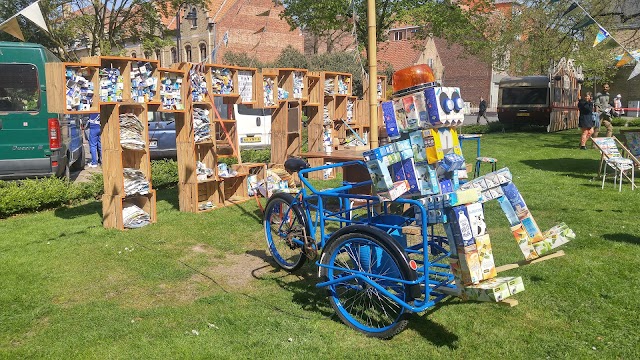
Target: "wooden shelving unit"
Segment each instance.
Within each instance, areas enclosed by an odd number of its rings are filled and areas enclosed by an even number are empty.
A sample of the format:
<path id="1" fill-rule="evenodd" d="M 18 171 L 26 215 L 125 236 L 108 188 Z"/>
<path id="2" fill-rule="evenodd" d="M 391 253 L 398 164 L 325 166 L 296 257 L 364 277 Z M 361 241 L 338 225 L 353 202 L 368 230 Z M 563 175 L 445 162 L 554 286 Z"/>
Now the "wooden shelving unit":
<path id="1" fill-rule="evenodd" d="M 262 108 L 272 108 L 274 109 L 278 107 L 278 100 L 277 96 L 278 92 L 278 76 L 279 74 L 278 69 L 270 69 L 264 68 L 258 77 L 258 106 Z"/>
<path id="2" fill-rule="evenodd" d="M 307 69 L 284 68 L 280 68 L 278 71 L 278 87 L 284 90 L 288 93 L 288 98 L 284 99 L 277 99 L 280 101 L 307 101 L 309 98 L 307 74 Z"/>
<path id="3" fill-rule="evenodd" d="M 176 138 L 178 161 L 179 187 L 179 205 L 181 211 L 198 213 L 240 203 L 252 199 L 248 196 L 247 179 L 251 173 L 252 164 L 243 164 L 238 149 L 238 136 L 236 122 L 230 114 L 219 114 L 213 102 L 213 98 L 222 98 L 222 103 L 231 107 L 235 104 L 253 104 L 258 102 L 260 92 L 257 87 L 256 69 L 235 67 L 223 65 L 208 65 L 201 74 L 203 88 L 210 96 L 195 98 L 202 101 L 195 101 L 193 96 L 187 97 L 185 117 L 176 119 Z M 197 109 L 206 110 L 208 114 L 210 139 L 196 142 L 193 116 Z M 239 164 L 230 167 L 237 172 L 235 176 L 222 177 L 219 169 L 220 159 L 224 157 L 237 157 Z M 233 82 L 233 87 L 223 91 L 214 90 L 216 76 L 228 76 Z M 205 168 L 210 169 L 211 176 L 198 178 L 197 162 L 203 163 Z M 191 69 L 188 65 L 186 69 L 188 74 Z M 193 89 L 188 89 L 189 93 L 193 94 Z M 223 71 L 218 69 L 228 69 Z"/>
<path id="4" fill-rule="evenodd" d="M 309 106 L 321 106 L 323 97 L 322 88 L 323 86 L 321 82 L 321 72 L 307 72 L 307 92 L 309 97 L 307 103 L 304 105 Z"/>
<path id="5" fill-rule="evenodd" d="M 99 112 L 99 88 L 98 67 L 93 64 L 56 62 L 54 63 L 45 63 L 45 72 L 47 80 L 47 101 L 50 112 L 69 114 L 86 114 Z"/>

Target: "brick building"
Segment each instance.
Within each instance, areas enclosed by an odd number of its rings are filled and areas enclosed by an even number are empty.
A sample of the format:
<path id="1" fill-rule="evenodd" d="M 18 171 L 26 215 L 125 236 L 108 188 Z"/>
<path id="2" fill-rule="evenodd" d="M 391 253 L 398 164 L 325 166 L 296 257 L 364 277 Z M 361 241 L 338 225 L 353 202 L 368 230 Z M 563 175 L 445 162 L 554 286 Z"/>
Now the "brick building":
<path id="1" fill-rule="evenodd" d="M 503 75 L 493 70 L 491 66 L 466 54 L 461 46 L 454 44 L 448 44 L 445 40 L 431 36 L 423 40 L 416 37 L 419 27 L 413 26 L 400 26 L 389 30 L 388 42 L 378 43 L 377 63 L 381 71 L 389 66 L 395 71 L 415 64 L 425 64 L 431 67 L 438 82 L 445 86 L 459 86 L 464 100 L 469 103 L 471 107 L 478 107 L 480 95 L 487 100 L 490 108 L 494 108 L 497 104 L 497 84 Z"/>
<path id="2" fill-rule="evenodd" d="M 230 51 L 237 52 L 244 52 L 260 61 L 265 62 L 274 60 L 284 48 L 290 45 L 302 52 L 304 48 L 304 39 L 299 30 L 290 30 L 288 23 L 279 16 L 283 9 L 282 5 L 277 5 L 271 0 L 210 0 L 209 5 L 209 10 L 196 7 L 182 10 L 182 16 L 180 22 L 181 45 L 179 50 L 176 43 L 154 53 L 143 54 L 141 44 L 126 44 L 125 49 L 127 56 L 146 57 L 152 59 L 160 59 L 163 67 L 179 61 L 199 62 L 205 59 L 211 63 L 221 63 L 225 53 Z M 163 19 L 164 24 L 168 30 L 176 30 L 176 17 Z M 184 19 L 189 12 L 196 16 L 195 20 Z"/>

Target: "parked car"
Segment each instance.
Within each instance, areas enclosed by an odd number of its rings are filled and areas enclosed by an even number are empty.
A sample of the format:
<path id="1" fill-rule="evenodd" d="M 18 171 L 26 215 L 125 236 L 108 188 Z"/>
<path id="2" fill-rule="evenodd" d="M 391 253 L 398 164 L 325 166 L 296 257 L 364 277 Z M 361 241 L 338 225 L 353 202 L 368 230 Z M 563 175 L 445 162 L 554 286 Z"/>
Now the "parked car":
<path id="1" fill-rule="evenodd" d="M 149 139 L 150 157 L 153 159 L 168 158 L 177 159 L 176 140 L 175 115 L 172 113 L 148 112 L 149 128 Z"/>
<path id="2" fill-rule="evenodd" d="M 57 57 L 41 45 L 29 43 L 7 42 L 0 42 L 0 180 L 19 179 L 31 177 L 57 176 L 68 177 L 71 171 L 83 169 L 84 165 L 83 139 L 79 117 L 66 116 L 49 111 L 46 97 L 47 85 L 45 73 L 45 62 L 60 62 Z"/>
<path id="3" fill-rule="evenodd" d="M 246 149 L 267 148 L 271 146 L 271 109 L 251 108 L 244 105 L 234 105 L 234 112 L 237 125 L 240 149 Z"/>

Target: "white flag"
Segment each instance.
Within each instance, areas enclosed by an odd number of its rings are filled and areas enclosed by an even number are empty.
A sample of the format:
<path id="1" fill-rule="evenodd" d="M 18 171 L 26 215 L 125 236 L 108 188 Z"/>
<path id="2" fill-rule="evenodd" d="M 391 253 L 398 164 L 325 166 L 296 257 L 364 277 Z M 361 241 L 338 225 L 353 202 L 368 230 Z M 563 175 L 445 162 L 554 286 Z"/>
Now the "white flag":
<path id="1" fill-rule="evenodd" d="M 39 7 L 39 1 L 36 1 L 18 13 L 18 14 L 22 15 L 34 23 L 45 31 L 49 32 L 45 21 L 41 11 Z"/>
<path id="2" fill-rule="evenodd" d="M 637 62 L 636 65 L 633 70 L 628 79 L 629 80 L 630 80 L 640 74 L 640 62 Z"/>

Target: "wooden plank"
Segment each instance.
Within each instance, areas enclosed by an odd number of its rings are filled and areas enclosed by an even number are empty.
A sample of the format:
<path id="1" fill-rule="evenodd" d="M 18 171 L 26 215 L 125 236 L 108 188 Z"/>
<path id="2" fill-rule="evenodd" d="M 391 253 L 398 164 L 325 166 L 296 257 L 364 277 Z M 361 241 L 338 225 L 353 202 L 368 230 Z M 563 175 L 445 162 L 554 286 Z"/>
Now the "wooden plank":
<path id="1" fill-rule="evenodd" d="M 497 304 L 502 306 L 509 307 L 514 307 L 518 305 L 519 304 L 518 300 L 512 298 L 508 298 L 501 301 L 497 302 Z"/>
<path id="2" fill-rule="evenodd" d="M 561 257 L 565 255 L 563 250 L 556 251 L 557 252 L 543 256 L 533 260 L 529 261 L 521 261 L 516 263 L 508 264 L 503 265 L 496 268 L 497 273 L 521 267 L 527 265 L 544 261 L 555 258 Z"/>
<path id="3" fill-rule="evenodd" d="M 64 63 L 58 62 L 45 64 L 47 105 L 49 112 L 56 113 L 64 113 L 66 109 L 66 89 L 65 68 Z"/>

